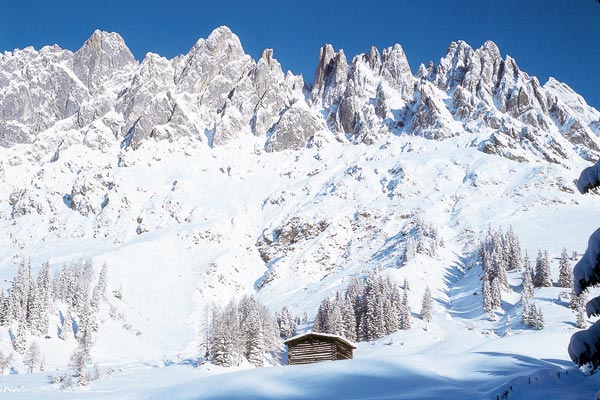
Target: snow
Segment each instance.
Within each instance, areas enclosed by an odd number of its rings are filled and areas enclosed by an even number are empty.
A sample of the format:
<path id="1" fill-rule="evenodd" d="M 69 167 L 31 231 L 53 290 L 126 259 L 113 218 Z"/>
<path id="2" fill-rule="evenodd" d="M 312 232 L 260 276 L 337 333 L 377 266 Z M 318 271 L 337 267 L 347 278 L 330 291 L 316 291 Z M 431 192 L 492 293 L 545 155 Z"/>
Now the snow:
<path id="1" fill-rule="evenodd" d="M 342 341 L 355 348 L 357 348 L 357 344 L 343 337 L 338 335 L 319 332 L 315 332 L 309 331 L 304 333 L 296 335 L 288 339 L 283 344 L 291 342 L 303 337 L 310 335 L 325 337 L 338 339 Z"/>
<path id="2" fill-rule="evenodd" d="M 520 323 L 519 273 L 509 273 L 509 286 L 494 322 L 481 309 L 481 271 L 472 255 L 488 227 L 512 226 L 532 259 L 539 249 L 550 251 L 554 280 L 558 275 L 558 257 L 563 247 L 582 254 L 590 232 L 597 229 L 599 212 L 597 197 L 576 192 L 598 177 L 594 168 L 576 183 L 578 172 L 590 165 L 554 124 L 538 136 L 541 143 L 551 139 L 566 149 L 561 162 L 547 162 L 544 151 L 527 142 L 509 150 L 514 160 L 478 150 L 496 132 L 480 119 L 459 118 L 450 107 L 454 98 L 427 81 L 422 92 L 439 110 L 435 128 L 424 132 L 453 136 L 440 141 L 407 134 L 405 129 L 369 136 L 373 144 L 352 144 L 341 135 L 321 131 L 312 146 L 298 151 L 265 152 L 265 136 L 243 135 L 210 148 L 203 138 L 215 135 L 212 110 L 200 105 L 200 95 L 163 84 L 177 74 L 192 75 L 198 71 L 182 71 L 190 55 L 172 61 L 149 55 L 136 72 L 130 68 L 104 82 L 104 92 L 82 102 L 82 113 L 91 112 L 93 119 L 80 126 L 74 115 L 59 121 L 36 135 L 34 144 L 16 142 L 0 149 L 0 288 L 8 288 L 20 262 L 29 259 L 35 272 L 48 259 L 53 270 L 78 259 L 91 259 L 97 269 L 108 263 L 108 303 L 100 307 L 100 328 L 91 354 L 103 376 L 85 389 L 64 389 L 48 383 L 47 376 L 66 369 L 76 341 L 61 341 L 53 328 L 48 339 L 28 337 L 28 343 L 36 339 L 46 359 L 47 371 L 26 375 L 21 356 L 16 356 L 14 373 L 0 376 L 2 398 L 176 399 L 229 398 L 362 398 L 496 398 L 508 391 L 510 399 L 562 398 L 567 399 L 592 398 L 600 385 L 599 376 L 584 377 L 570 360 L 566 350 L 576 321 L 563 296 L 570 291 L 556 287 L 538 289 L 532 302 L 543 309 L 547 328 L 534 331 Z M 251 369 L 248 365 L 227 369 L 206 364 L 202 358 L 207 316 L 212 307 L 253 292 L 274 311 L 286 306 L 297 315 L 314 316 L 322 299 L 344 289 L 353 277 L 364 275 L 376 267 L 396 282 L 410 281 L 409 303 L 416 315 L 426 286 L 430 286 L 434 300 L 433 322 L 426 324 L 415 318 L 412 330 L 398 332 L 371 343 L 360 343 L 353 360 Z M 140 107 L 149 115 L 171 101 L 177 105 L 179 124 L 157 123 L 157 138 L 140 141 L 138 149 L 120 147 L 128 122 L 126 103 L 147 95 L 149 100 Z M 416 218 L 436 227 L 445 243 L 434 257 L 420 254 L 405 264 L 402 253 Z M 566 88 L 551 80 L 547 90 L 565 90 L 569 110 L 579 109 L 577 117 L 590 122 L 599 115 Z M 156 99 L 142 85 L 137 97 L 119 96 L 121 86 L 133 76 L 157 90 Z M 61 59 L 69 53 L 55 48 L 55 65 L 82 90 L 84 85 Z M 406 101 L 385 84 L 381 88 L 391 92 L 389 116 L 398 116 Z M 223 43 L 234 47 L 242 70 L 252 63 L 235 37 Z M 374 96 L 378 79 L 364 63 L 357 67 Z M 0 351 L 11 352 L 9 328 L 0 326 Z M 503 115 L 505 125 L 519 133 L 526 124 Z M 37 57 L 32 48 L 5 57 Z M 296 88 L 286 95 L 303 102 L 303 92 Z M 320 115 L 315 104 L 295 106 Z M 58 309 L 51 318 L 51 327 L 60 325 Z M 193 51 L 213 44 L 201 39 Z M 212 40 L 231 35 L 222 28 Z M 259 243 L 270 240 L 262 255 Z M 57 160 L 50 162 L 63 139 Z M 204 82 L 190 79 L 190 87 Z M 200 56 L 197 63 L 211 63 Z M 447 58 L 445 63 L 465 61 Z"/>

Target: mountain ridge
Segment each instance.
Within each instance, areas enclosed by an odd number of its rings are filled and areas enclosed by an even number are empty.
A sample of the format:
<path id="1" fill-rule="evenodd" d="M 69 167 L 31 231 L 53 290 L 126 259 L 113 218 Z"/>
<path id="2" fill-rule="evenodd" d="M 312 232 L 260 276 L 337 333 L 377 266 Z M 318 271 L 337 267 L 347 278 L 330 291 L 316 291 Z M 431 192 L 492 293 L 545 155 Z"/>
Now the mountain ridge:
<path id="1" fill-rule="evenodd" d="M 0 143 L 5 146 L 33 141 L 39 133 L 61 121 L 76 129 L 82 129 L 116 111 L 117 120 L 105 121 L 115 136 L 121 137 L 125 146 L 137 147 L 148 138 L 174 140 L 186 136 L 212 145 L 221 145 L 246 133 L 266 138 L 264 147 L 268 152 L 300 148 L 326 140 L 344 140 L 369 143 L 384 134 L 409 134 L 439 140 L 466 132 L 481 131 L 483 136 L 476 145 L 483 151 L 522 161 L 538 158 L 557 163 L 577 155 L 593 162 L 600 154 L 600 113 L 567 86 L 551 79 L 544 85 L 521 70 L 510 55 L 503 59 L 497 46 L 490 40 L 474 51 L 465 41 L 452 42 L 438 64 L 420 65 L 414 76 L 401 45 L 397 44 L 384 49 L 381 55 L 375 46 L 369 52 L 356 55 L 348 62 L 342 49 L 336 52 L 330 44 L 321 48 L 313 84 L 306 84 L 301 75 L 283 71 L 270 49 L 265 49 L 257 62 L 246 54 L 239 39 L 229 28 L 222 26 L 195 43 L 188 53 L 169 60 L 149 52 L 140 63 L 134 58 L 120 35 L 97 30 L 75 53 L 54 46 L 5 52 L 0 59 L 0 81 L 6 83 L 0 93 L 0 104 L 4 109 L 0 123 Z"/>

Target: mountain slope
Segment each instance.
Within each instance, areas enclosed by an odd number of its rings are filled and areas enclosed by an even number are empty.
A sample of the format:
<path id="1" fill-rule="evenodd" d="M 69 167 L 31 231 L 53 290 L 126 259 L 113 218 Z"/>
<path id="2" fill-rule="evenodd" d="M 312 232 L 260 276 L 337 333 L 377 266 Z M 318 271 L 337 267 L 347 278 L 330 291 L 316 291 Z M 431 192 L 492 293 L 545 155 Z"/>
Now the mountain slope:
<path id="1" fill-rule="evenodd" d="M 535 295 L 548 317 L 548 330 L 534 333 L 520 324 L 518 300 L 520 276 L 514 273 L 498 321 L 490 322 L 481 308 L 480 268 L 471 257 L 487 226 L 513 226 L 531 257 L 542 247 L 557 257 L 563 246 L 581 253 L 598 214 L 596 195 L 578 195 L 574 181 L 589 161 L 598 157 L 600 114 L 567 86 L 552 79 L 543 86 L 489 41 L 476 51 L 463 42 L 452 43 L 438 65 L 421 66 L 414 76 L 400 45 L 359 55 L 348 62 L 344 53 L 326 45 L 320 52 L 315 83 L 305 86 L 302 77 L 284 72 L 269 49 L 256 62 L 246 55 L 237 36 L 223 26 L 195 44 L 189 53 L 170 60 L 150 53 L 138 64 L 118 35 L 98 31 L 75 53 L 55 47 L 18 50 L 0 56 L 0 260 L 1 288 L 7 288 L 20 262 L 30 260 L 35 272 L 46 259 L 53 270 L 81 258 L 109 265 L 109 301 L 102 308 L 93 359 L 107 366 L 199 356 L 209 307 L 253 292 L 274 311 L 285 305 L 298 315 L 314 316 L 321 300 L 346 286 L 350 279 L 378 267 L 398 283 L 409 278 L 412 312 L 418 312 L 424 287 L 429 284 L 436 301 L 434 323 L 424 335 L 420 321 L 412 331 L 394 334 L 393 341 L 405 343 L 415 361 L 433 362 L 455 334 L 477 336 L 477 349 L 465 342 L 453 349 L 452 357 L 469 359 L 473 352 L 513 352 L 536 359 L 535 367 L 545 371 L 544 356 L 566 360 L 566 345 L 575 317 L 559 298 L 559 288 L 542 289 Z M 52 316 L 50 338 L 40 343 L 50 368 L 64 367 L 75 344 L 57 339 L 58 311 Z M 418 239 L 425 225 L 436 234 L 424 237 L 425 248 L 412 259 L 405 256 L 409 238 Z M 356 359 L 386 359 L 385 338 L 370 351 L 369 343 L 361 347 Z M 557 343 L 557 353 L 536 352 L 522 343 L 533 341 Z M 11 349 L 9 329 L 0 327 L 0 351 Z M 507 327 L 521 335 L 503 337 Z M 467 368 L 478 368 L 479 357 Z M 405 354 L 399 346 L 392 354 Z"/>

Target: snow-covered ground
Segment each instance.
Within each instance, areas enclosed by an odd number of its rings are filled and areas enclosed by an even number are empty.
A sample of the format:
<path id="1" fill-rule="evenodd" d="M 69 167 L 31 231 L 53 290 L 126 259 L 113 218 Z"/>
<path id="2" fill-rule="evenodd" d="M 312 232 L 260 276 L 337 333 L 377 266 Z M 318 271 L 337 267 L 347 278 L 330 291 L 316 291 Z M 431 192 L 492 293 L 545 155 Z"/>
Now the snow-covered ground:
<path id="1" fill-rule="evenodd" d="M 0 54 L 0 105 L 5 105 L 0 146 L 0 289 L 8 289 L 20 263 L 29 261 L 35 274 L 46 260 L 53 271 L 78 260 L 91 260 L 97 274 L 103 262 L 108 265 L 108 299 L 101 304 L 92 357 L 102 376 L 85 389 L 62 389 L 47 378 L 65 372 L 77 341 L 57 337 L 66 306 L 59 302 L 51 313 L 48 337 L 27 336 L 28 344 L 36 340 L 45 359 L 45 371 L 28 374 L 21 355 L 16 354 L 10 373 L 0 376 L 2 398 L 176 399 L 215 398 L 337 398 L 341 399 L 442 398 L 480 399 L 591 398 L 600 387 L 599 377 L 584 377 L 567 357 L 567 343 L 575 330 L 575 315 L 567 306 L 568 288 L 538 288 L 532 302 L 542 309 L 547 327 L 539 332 L 522 325 L 519 301 L 521 274 L 513 271 L 494 322 L 482 309 L 480 268 L 473 254 L 488 228 L 513 228 L 533 262 L 539 249 L 550 252 L 554 282 L 558 277 L 558 258 L 563 248 L 581 255 L 600 218 L 598 195 L 578 193 L 576 177 L 599 153 L 598 113 L 569 88 L 552 79 L 542 87 L 490 42 L 475 51 L 464 42 L 452 43 L 437 69 L 423 66 L 413 76 L 400 46 L 355 57 L 351 63 L 329 45 L 321 52 L 315 85 L 305 88 L 301 77 L 283 73 L 269 50 L 256 63 L 245 54 L 237 37 L 224 26 L 196 44 L 187 55 L 168 60 L 152 53 L 139 65 L 118 35 L 97 31 L 76 54 L 54 47 Z M 284 306 L 312 321 L 322 300 L 377 267 L 399 285 L 407 278 L 414 326 L 371 343 L 360 343 L 353 360 L 298 366 L 220 368 L 203 360 L 207 321 L 211 308 L 253 293 L 274 312 Z M 424 223 L 438 233 L 439 247 L 430 245 L 408 261 L 405 256 L 408 241 Z M 416 317 L 427 285 L 434 297 L 434 319 L 427 327 Z M 9 354 L 16 325 L 0 328 L 0 351 Z"/>
<path id="2" fill-rule="evenodd" d="M 78 258 L 92 259 L 98 268 L 105 260 L 109 266 L 109 292 L 121 288 L 123 300 L 111 297 L 101 312 L 101 323 L 92 355 L 104 375 L 87 389 L 62 392 L 59 385 L 50 385 L 47 378 L 55 369 L 64 370 L 75 343 L 54 338 L 37 340 L 46 358 L 46 372 L 28 375 L 18 361 L 14 362 L 21 374 L 0 377 L 1 387 L 17 399 L 43 393 L 48 398 L 306 398 L 494 398 L 512 387 L 509 398 L 543 398 L 560 392 L 560 398 L 591 398 L 599 380 L 582 376 L 568 358 L 566 350 L 576 317 L 559 295 L 568 290 L 557 288 L 537 289 L 534 302 L 542 306 L 547 328 L 538 332 L 520 324 L 519 294 L 520 273 L 509 274 L 512 291 L 503 295 L 504 302 L 497 321 L 491 322 L 481 308 L 481 271 L 469 257 L 490 223 L 495 227 L 512 225 L 532 259 L 541 247 L 557 258 L 563 246 L 582 254 L 589 233 L 596 228 L 598 211 L 596 197 L 563 190 L 565 186 L 573 189 L 577 171 L 546 164 L 518 163 L 461 146 L 463 139 L 432 142 L 417 137 L 391 137 L 374 146 L 334 144 L 302 152 L 255 154 L 251 142 L 213 149 L 200 147 L 177 151 L 165 142 L 127 154 L 132 165 L 125 169 L 74 146 L 64 151 L 58 162 L 40 167 L 20 166 L 19 174 L 5 176 L 11 186 L 42 169 L 48 178 L 37 181 L 56 208 L 53 223 L 46 213 L 31 213 L 2 225 L 1 272 L 3 280 L 11 278 L 20 259 L 30 259 L 34 270 L 48 259 L 53 269 Z M 411 331 L 395 333 L 375 343 L 361 343 L 354 360 L 303 366 L 284 366 L 238 371 L 207 365 L 191 366 L 200 360 L 206 309 L 246 293 L 256 293 L 273 311 L 287 304 L 295 314 L 313 317 L 322 298 L 344 288 L 350 277 L 379 265 L 400 284 L 406 277 L 411 284 L 410 301 L 414 313 L 418 313 L 425 285 L 431 286 L 435 303 L 434 321 L 426 328 L 417 318 Z M 85 218 L 64 204 L 63 195 L 71 191 L 69 173 L 57 174 L 68 164 L 84 165 L 84 160 L 105 166 L 115 183 L 107 206 L 93 218 Z M 313 238 L 299 240 L 290 247 L 281 246 L 274 261 L 264 264 L 255 245 L 259 236 L 288 222 L 291 214 L 306 222 L 327 221 L 328 227 Z M 404 265 L 399 260 L 405 240 L 400 232 L 415 215 L 438 228 L 445 244 L 434 257 L 419 255 Z M 0 350 L 11 351 L 7 329 L 1 329 Z M 267 268 L 274 272 L 271 282 L 259 287 Z M 558 278 L 557 260 L 553 259 L 553 277 Z M 356 220 L 357 211 L 365 214 L 367 221 Z M 6 202 L 2 204 L 5 215 L 11 212 Z M 59 230 L 48 230 L 51 223 L 60 225 Z M 146 232 L 135 232 L 143 222 Z"/>

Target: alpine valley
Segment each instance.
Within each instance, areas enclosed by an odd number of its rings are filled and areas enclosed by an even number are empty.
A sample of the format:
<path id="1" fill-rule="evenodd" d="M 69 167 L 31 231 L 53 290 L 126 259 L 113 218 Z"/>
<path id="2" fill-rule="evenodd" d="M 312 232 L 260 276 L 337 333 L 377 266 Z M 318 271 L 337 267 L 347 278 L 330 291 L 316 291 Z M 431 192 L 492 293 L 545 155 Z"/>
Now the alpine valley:
<path id="1" fill-rule="evenodd" d="M 551 78 L 543 85 L 490 41 L 475 49 L 463 41 L 452 42 L 439 62 L 411 67 L 400 44 L 351 57 L 327 44 L 318 55 L 313 83 L 284 70 L 268 48 L 257 61 L 246 54 L 236 34 L 221 26 L 182 55 L 170 60 L 150 52 L 138 63 L 119 34 L 96 31 L 76 53 L 53 46 L 0 53 L 0 289 L 13 290 L 20 265 L 30 265 L 34 278 L 47 261 L 55 289 L 64 266 L 87 265 L 91 292 L 104 264 L 106 269 L 105 293 L 97 307 L 91 358 L 99 378 L 85 387 L 61 385 L 57 377 L 68 373 L 79 340 L 62 336 L 65 315 L 70 313 L 67 299 L 56 295 L 49 305 L 47 333 L 25 330 L 26 347 L 36 342 L 45 365 L 28 374 L 27 353 L 13 350 L 20 320 L 13 318 L 0 327 L 0 352 L 14 356 L 0 380 L 2 398 L 174 399 L 231 398 L 415 399 L 448 398 L 475 399 L 591 399 L 600 387 L 598 375 L 586 377 L 567 356 L 568 341 L 576 330 L 576 315 L 569 306 L 570 289 L 557 286 L 560 254 L 566 247 L 572 266 L 585 251 L 588 237 L 598 227 L 600 199 L 597 193 L 580 194 L 575 183 L 581 171 L 600 158 L 600 113 L 564 83 Z M 232 367 L 216 366 L 206 354 L 212 310 L 252 294 L 274 314 L 285 306 L 300 319 L 299 334 L 311 328 L 321 302 L 376 270 L 400 289 L 408 280 L 412 327 L 359 343 L 353 359 L 290 367 L 281 341 L 264 359 L 265 368 L 255 368 L 245 358 Z M 491 230 L 517 235 L 522 257 L 527 253 L 534 263 L 538 250 L 549 252 L 553 286 L 537 288 L 530 302 L 543 312 L 543 330 L 522 323 L 522 268 L 509 270 L 500 305 L 490 313 L 483 310 L 480 244 Z M 428 286 L 433 296 L 432 322 L 419 319 L 422 297 Z M 75 332 L 83 322 L 73 315 Z"/>

